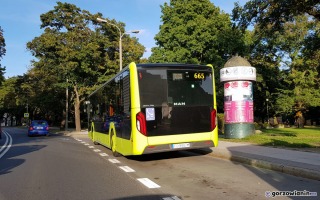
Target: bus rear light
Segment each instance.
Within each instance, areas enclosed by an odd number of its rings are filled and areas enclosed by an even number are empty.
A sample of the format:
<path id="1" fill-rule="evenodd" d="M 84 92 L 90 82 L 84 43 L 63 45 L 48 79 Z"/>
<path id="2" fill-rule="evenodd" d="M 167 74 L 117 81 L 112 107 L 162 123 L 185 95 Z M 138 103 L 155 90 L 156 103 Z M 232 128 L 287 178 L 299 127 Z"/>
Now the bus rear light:
<path id="1" fill-rule="evenodd" d="M 214 108 L 211 112 L 211 130 L 214 130 L 216 128 L 217 122 L 216 110 Z"/>
<path id="2" fill-rule="evenodd" d="M 147 134 L 146 124 L 146 120 L 145 116 L 142 112 L 138 112 L 140 113 L 137 113 L 136 118 L 137 127 L 138 131 L 142 133 L 142 134 L 146 136 Z"/>

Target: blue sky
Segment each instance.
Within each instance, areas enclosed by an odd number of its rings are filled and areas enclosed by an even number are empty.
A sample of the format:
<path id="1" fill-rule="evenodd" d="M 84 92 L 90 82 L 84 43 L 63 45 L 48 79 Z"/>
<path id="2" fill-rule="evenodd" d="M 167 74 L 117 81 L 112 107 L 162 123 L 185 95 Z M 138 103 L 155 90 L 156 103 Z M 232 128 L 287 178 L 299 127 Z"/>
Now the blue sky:
<path id="1" fill-rule="evenodd" d="M 4 65 L 6 68 L 5 78 L 20 75 L 24 75 L 31 66 L 31 60 L 35 59 L 26 48 L 26 43 L 31 41 L 36 37 L 41 35 L 43 31 L 40 27 L 40 15 L 54 9 L 57 1 L 51 0 L 1 0 L 0 7 L 0 25 L 4 32 L 4 36 L 6 44 L 6 55 L 0 60 L 2 68 Z M 147 51 L 143 57 L 147 57 L 151 54 L 150 49 L 155 46 L 154 36 L 158 33 L 161 22 L 160 16 L 162 15 L 160 7 L 165 2 L 169 2 L 169 0 L 84 0 L 59 0 L 62 2 L 66 2 L 74 4 L 82 10 L 87 10 L 92 14 L 100 12 L 105 17 L 126 23 L 126 30 L 142 30 L 139 34 L 131 35 L 139 38 L 140 43 L 146 47 Z M 212 3 L 226 13 L 231 13 L 235 0 L 211 0 Z M 247 0 L 239 0 L 242 6 Z"/>

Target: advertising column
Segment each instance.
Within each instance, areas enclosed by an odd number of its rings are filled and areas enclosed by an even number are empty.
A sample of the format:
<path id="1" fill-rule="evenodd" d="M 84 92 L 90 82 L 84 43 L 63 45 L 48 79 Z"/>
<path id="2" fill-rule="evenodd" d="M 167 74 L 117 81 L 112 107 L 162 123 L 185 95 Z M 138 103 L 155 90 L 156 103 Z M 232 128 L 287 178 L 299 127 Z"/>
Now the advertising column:
<path id="1" fill-rule="evenodd" d="M 253 94 L 252 81 L 256 81 L 256 69 L 250 65 L 248 61 L 243 58 L 239 56 L 234 56 L 236 57 L 232 57 L 220 71 L 220 81 L 224 83 L 224 123 L 225 121 L 224 130 L 225 138 L 242 138 L 252 134 L 255 132 L 254 123 L 253 104 Z"/>

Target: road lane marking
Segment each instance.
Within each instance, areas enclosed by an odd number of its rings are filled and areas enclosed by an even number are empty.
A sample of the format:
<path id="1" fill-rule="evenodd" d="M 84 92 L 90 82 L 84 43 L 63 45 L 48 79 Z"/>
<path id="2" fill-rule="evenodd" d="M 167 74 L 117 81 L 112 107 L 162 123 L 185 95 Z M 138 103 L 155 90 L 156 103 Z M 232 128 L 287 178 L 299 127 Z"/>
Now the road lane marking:
<path id="1" fill-rule="evenodd" d="M 6 136 L 6 140 L 4 145 L 1 147 L 0 152 L 5 148 L 6 148 L 7 145 L 9 141 L 7 135 L 3 132 L 3 136 L 4 134 Z"/>
<path id="2" fill-rule="evenodd" d="M 138 178 L 137 180 L 150 189 L 156 188 L 160 188 L 161 186 L 159 185 L 147 178 Z M 119 166 L 119 168 L 125 172 L 134 172 L 136 171 L 128 166 Z M 88 148 L 92 148 L 94 152 L 100 152 L 102 151 L 98 149 L 94 149 L 94 146 L 89 146 L 91 145 L 79 139 L 78 141 L 86 146 L 88 146 Z M 161 198 L 164 200 L 182 200 L 176 196 L 171 196 L 173 197 L 167 197 Z M 114 164 L 121 163 L 119 160 L 115 159 L 108 159 L 108 161 Z M 100 156 L 104 157 L 109 156 L 107 153 L 99 153 Z"/>
<path id="3" fill-rule="evenodd" d="M 99 155 L 103 157 L 108 156 L 108 154 L 104 153 L 100 153 Z"/>
<path id="4" fill-rule="evenodd" d="M 6 131 L 2 131 L 2 133 L 6 136 L 6 140 L 5 145 L 1 148 L 0 152 L 2 151 L 1 155 L 0 153 L 0 157 L 1 159 L 10 148 L 12 144 L 12 139 L 11 135 L 7 132 Z"/>
<path id="5" fill-rule="evenodd" d="M 136 171 L 128 166 L 120 166 L 119 168 L 126 172 L 134 172 Z"/>
<path id="6" fill-rule="evenodd" d="M 138 178 L 137 180 L 143 184 L 147 187 L 151 189 L 154 188 L 158 188 L 162 187 L 160 186 L 149 179 L 147 178 Z"/>
<path id="7" fill-rule="evenodd" d="M 116 163 L 120 163 L 120 161 L 116 159 L 108 159 L 110 162 L 115 164 Z"/>
<path id="8" fill-rule="evenodd" d="M 164 200 L 182 200 L 180 198 L 176 196 L 171 196 L 173 197 L 167 197 L 161 198 Z"/>

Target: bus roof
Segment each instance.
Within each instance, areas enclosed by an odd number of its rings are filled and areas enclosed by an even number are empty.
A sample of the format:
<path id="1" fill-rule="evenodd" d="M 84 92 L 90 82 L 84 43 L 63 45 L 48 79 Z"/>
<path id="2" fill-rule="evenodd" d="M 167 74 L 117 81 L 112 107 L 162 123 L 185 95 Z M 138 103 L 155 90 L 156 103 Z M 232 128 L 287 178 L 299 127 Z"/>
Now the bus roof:
<path id="1" fill-rule="evenodd" d="M 143 64 L 136 64 L 137 67 L 156 67 L 154 68 L 159 67 L 188 67 L 192 68 L 197 67 L 208 67 L 208 65 L 193 64 L 189 64 L 175 63 L 147 63 Z"/>

